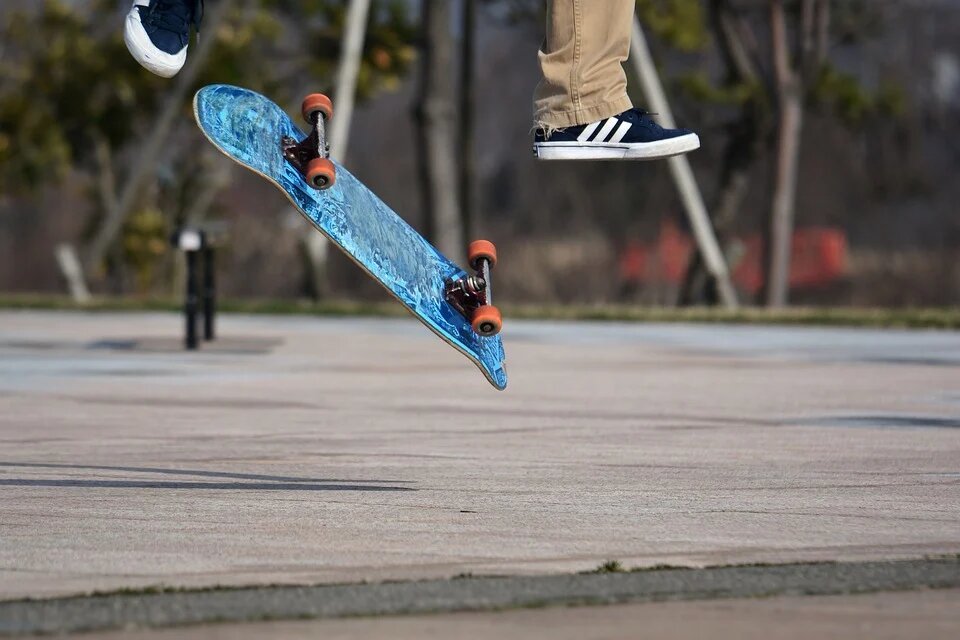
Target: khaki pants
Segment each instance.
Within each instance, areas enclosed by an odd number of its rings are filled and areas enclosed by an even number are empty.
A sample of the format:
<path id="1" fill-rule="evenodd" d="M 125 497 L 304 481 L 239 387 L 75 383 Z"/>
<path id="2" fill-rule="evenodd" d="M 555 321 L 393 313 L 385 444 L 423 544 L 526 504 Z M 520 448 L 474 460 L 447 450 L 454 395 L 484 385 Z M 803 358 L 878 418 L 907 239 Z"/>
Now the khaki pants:
<path id="1" fill-rule="evenodd" d="M 546 37 L 538 55 L 542 77 L 534 96 L 534 123 L 550 132 L 554 129 L 585 124 L 615 115 L 633 107 L 626 91 L 626 76 L 622 65 L 629 57 L 635 0 L 547 0 L 547 22 Z"/>

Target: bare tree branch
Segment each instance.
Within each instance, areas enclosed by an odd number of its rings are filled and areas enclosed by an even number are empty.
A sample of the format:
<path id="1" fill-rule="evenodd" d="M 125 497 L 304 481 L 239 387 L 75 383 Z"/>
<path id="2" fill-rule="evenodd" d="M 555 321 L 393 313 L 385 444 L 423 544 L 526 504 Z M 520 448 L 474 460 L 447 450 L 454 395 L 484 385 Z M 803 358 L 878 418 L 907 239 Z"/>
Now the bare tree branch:
<path id="1" fill-rule="evenodd" d="M 461 263 L 465 248 L 458 198 L 458 164 L 454 146 L 456 119 L 452 78 L 453 40 L 450 30 L 451 18 L 451 2 L 423 2 L 423 21 L 425 32 L 421 68 L 421 84 L 416 114 L 419 127 L 419 144 L 421 176 L 427 219 L 427 234 L 441 252 Z"/>
<path id="2" fill-rule="evenodd" d="M 788 302 L 792 239 L 794 224 L 796 189 L 799 165 L 799 157 L 803 118 L 803 90 L 801 77 L 792 67 L 790 59 L 788 34 L 783 0 L 770 0 L 770 15 L 771 37 L 779 110 L 779 121 L 774 186 L 771 207 L 769 242 L 769 264 L 766 297 L 767 304 L 773 307 L 784 306 Z"/>

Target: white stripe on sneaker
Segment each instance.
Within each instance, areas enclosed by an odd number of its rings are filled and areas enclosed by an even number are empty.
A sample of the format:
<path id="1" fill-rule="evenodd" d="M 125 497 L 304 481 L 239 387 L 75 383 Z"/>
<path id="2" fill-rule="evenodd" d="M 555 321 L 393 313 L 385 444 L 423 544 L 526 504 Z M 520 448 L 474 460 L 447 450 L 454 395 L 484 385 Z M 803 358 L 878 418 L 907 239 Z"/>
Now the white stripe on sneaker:
<path id="1" fill-rule="evenodd" d="M 598 134 L 594 137 L 593 142 L 603 142 L 610 133 L 614 128 L 618 121 L 616 118 L 610 117 L 605 123 L 603 127 Z"/>
<path id="2" fill-rule="evenodd" d="M 615 134 L 607 142 L 614 143 L 618 143 L 622 141 L 625 136 L 632 126 L 631 122 L 622 122 L 620 126 L 617 130 Z"/>
<path id="3" fill-rule="evenodd" d="M 600 124 L 600 120 L 587 126 L 577 139 L 580 142 L 584 142 L 588 141 L 590 137 L 596 130 Z"/>

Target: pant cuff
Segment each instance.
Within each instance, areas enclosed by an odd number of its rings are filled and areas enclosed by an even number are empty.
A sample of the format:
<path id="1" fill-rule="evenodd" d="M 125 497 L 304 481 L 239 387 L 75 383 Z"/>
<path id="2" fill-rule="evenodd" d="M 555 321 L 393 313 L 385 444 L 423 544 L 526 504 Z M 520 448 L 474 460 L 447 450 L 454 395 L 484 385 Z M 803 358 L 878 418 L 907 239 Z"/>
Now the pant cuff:
<path id="1" fill-rule="evenodd" d="M 632 102 L 628 96 L 624 96 L 616 100 L 564 112 L 545 111 L 535 114 L 534 119 L 535 127 L 544 129 L 549 132 L 558 129 L 587 124 L 614 116 L 632 108 Z"/>

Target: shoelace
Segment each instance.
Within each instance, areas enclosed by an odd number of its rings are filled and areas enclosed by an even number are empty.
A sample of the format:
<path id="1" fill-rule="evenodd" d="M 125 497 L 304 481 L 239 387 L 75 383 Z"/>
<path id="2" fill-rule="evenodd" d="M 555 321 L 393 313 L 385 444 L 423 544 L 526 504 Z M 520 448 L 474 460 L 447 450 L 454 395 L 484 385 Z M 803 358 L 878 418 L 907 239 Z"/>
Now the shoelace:
<path id="1" fill-rule="evenodd" d="M 652 117 L 659 114 L 652 113 L 640 108 L 634 108 L 629 111 L 629 115 L 624 118 L 639 123 L 647 122 L 654 127 L 658 129 L 662 129 L 661 125 Z"/>
<path id="2" fill-rule="evenodd" d="M 630 110 L 631 114 L 635 115 L 638 120 L 649 119 L 653 119 L 650 117 L 658 115 L 658 114 L 647 111 L 641 108 L 634 108 Z"/>
<path id="3" fill-rule="evenodd" d="M 150 5 L 147 17 L 149 23 L 162 29 L 178 33 L 186 32 L 192 23 L 198 33 L 204 10 L 204 0 L 195 0 L 191 3 L 185 3 L 181 0 L 157 0 Z"/>

